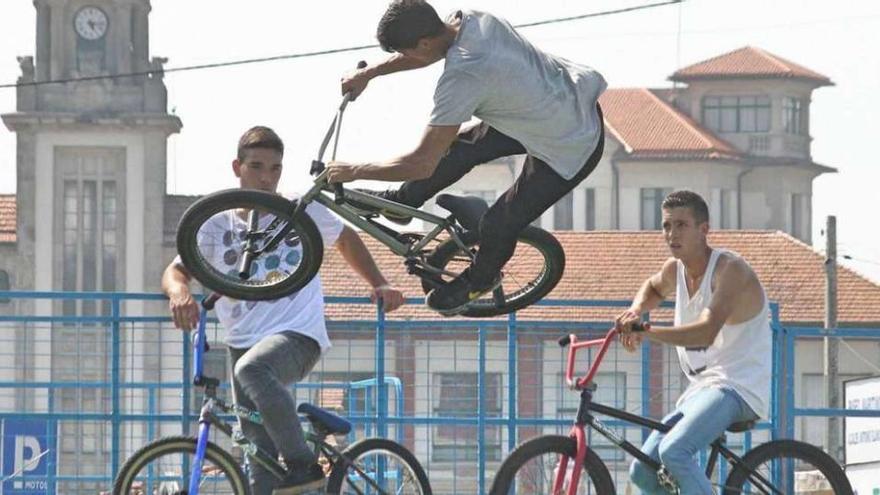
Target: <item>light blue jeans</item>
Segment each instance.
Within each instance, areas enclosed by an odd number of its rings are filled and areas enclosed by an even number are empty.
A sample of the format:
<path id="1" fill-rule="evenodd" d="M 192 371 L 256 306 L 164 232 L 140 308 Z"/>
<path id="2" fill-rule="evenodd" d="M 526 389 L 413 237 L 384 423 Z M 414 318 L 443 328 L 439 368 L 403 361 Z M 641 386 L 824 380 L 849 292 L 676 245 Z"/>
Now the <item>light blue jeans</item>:
<path id="1" fill-rule="evenodd" d="M 652 458 L 661 462 L 677 482 L 682 495 L 713 495 L 711 483 L 705 475 L 704 469 L 699 466 L 696 456 L 698 452 L 720 436 L 732 423 L 756 419 L 757 416 L 740 396 L 729 387 L 705 389 L 696 393 L 663 419 L 663 424 L 674 425 L 670 431 L 666 433 L 655 431 L 648 437 L 641 450 Z M 656 471 L 636 459 L 631 465 L 630 474 L 633 483 L 646 495 L 659 495 L 668 493 L 658 485 Z"/>

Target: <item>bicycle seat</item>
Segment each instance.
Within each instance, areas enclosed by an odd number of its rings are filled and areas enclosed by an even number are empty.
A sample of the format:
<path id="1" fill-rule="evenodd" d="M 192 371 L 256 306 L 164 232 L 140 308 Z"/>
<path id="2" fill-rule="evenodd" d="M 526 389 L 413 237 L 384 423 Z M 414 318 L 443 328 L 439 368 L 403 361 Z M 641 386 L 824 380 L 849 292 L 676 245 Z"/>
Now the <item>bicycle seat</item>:
<path id="1" fill-rule="evenodd" d="M 748 421 L 736 422 L 727 427 L 727 431 L 733 433 L 737 433 L 744 432 L 750 430 L 754 428 L 756 424 L 756 420 L 750 420 Z"/>
<path id="2" fill-rule="evenodd" d="M 316 427 L 331 433 L 348 434 L 351 430 L 351 423 L 335 414 L 321 408 L 308 403 L 303 403 L 298 406 L 297 411 L 302 414 L 306 415 L 310 422 L 312 422 Z"/>
<path id="3" fill-rule="evenodd" d="M 453 215 L 466 230 L 478 230 L 480 219 L 489 207 L 486 201 L 481 198 L 474 196 L 460 196 L 449 194 L 441 194 L 437 196 L 436 204 L 453 214 Z"/>

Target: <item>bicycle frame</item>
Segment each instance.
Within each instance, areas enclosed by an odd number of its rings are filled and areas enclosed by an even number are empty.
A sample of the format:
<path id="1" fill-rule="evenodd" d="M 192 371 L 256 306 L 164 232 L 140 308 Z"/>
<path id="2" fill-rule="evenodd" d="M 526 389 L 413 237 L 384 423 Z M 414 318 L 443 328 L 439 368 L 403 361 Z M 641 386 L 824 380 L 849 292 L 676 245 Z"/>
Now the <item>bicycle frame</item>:
<path id="1" fill-rule="evenodd" d="M 456 222 L 453 216 L 443 217 L 355 190 L 346 190 L 342 184 L 330 184 L 327 179 L 328 173 L 322 160 L 327 147 L 335 133 L 334 145 L 331 159 L 335 159 L 343 113 L 351 98 L 350 92 L 344 98 L 322 142 L 317 159 L 312 162 L 311 174 L 315 177 L 313 186 L 296 201 L 292 203 L 291 218 L 301 215 L 309 203 L 317 202 L 357 227 L 386 246 L 397 255 L 412 260 L 415 266 L 411 271 L 418 275 L 457 275 L 421 262 L 417 255 L 430 243 L 445 231 L 465 252 L 469 251 L 461 240 L 462 229 Z M 363 204 L 420 219 L 435 226 L 416 243 L 400 241 L 400 233 L 368 218 L 364 218 L 344 201 L 347 196 Z M 286 237 L 293 227 L 287 224 L 258 250 L 253 249 L 251 242 L 253 238 L 260 237 L 261 233 L 249 234 L 245 253 L 249 258 L 271 250 Z M 243 261 L 241 272 L 245 275 L 248 271 Z M 274 221 L 266 230 L 273 230 L 277 225 Z M 256 217 L 252 215 L 253 225 L 256 225 Z"/>
<path id="2" fill-rule="evenodd" d="M 592 381 L 611 343 L 618 336 L 618 331 L 613 327 L 604 338 L 588 340 L 579 342 L 574 334 L 560 339 L 560 345 L 570 345 L 566 366 L 566 383 L 574 390 L 581 390 L 581 400 L 575 421 L 569 433 L 570 437 L 575 439 L 577 446 L 571 477 L 568 486 L 567 495 L 576 495 L 587 447 L 585 427 L 589 426 L 613 443 L 641 462 L 657 471 L 661 470 L 661 465 L 630 442 L 616 434 L 590 413 L 594 412 L 665 433 L 671 430 L 672 426 L 618 409 L 593 402 L 591 397 L 597 386 Z M 706 475 L 710 478 L 719 454 L 735 467 L 744 465 L 741 458 L 725 446 L 726 436 L 722 435 L 710 444 L 711 449 L 706 468 Z M 579 378 L 574 378 L 574 367 L 576 354 L 579 349 L 601 346 L 597 355 L 586 374 Z M 560 494 L 565 482 L 569 457 L 564 455 L 560 457 L 553 485 L 553 495 Z M 779 493 L 767 479 L 750 469 L 752 480 L 768 488 L 768 492 Z"/>

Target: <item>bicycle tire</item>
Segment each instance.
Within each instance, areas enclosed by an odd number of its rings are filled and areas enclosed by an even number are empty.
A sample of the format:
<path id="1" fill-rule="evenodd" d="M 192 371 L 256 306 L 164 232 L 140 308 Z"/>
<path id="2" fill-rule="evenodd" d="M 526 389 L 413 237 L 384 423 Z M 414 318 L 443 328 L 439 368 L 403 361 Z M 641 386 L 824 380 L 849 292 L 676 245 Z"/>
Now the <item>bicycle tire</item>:
<path id="1" fill-rule="evenodd" d="M 559 241 L 549 232 L 533 226 L 528 226 L 520 232 L 517 241 L 517 250 L 523 244 L 530 246 L 538 252 L 543 260 L 541 270 L 535 278 L 526 283 L 525 287 L 505 295 L 503 304 L 499 306 L 495 302 L 491 294 L 470 303 L 466 310 L 459 314 L 468 317 L 490 317 L 510 313 L 526 307 L 538 301 L 553 290 L 563 276 L 565 265 L 565 253 Z M 443 269 L 461 252 L 460 246 L 452 239 L 448 239 L 443 242 L 427 257 L 428 265 Z M 478 232 L 469 230 L 461 238 L 463 244 L 472 249 L 479 244 Z M 425 293 L 434 288 L 430 283 L 423 281 L 422 285 Z M 512 260 L 502 268 L 502 273 L 516 268 L 511 266 Z M 502 288 L 507 283 L 502 278 Z"/>
<path id="2" fill-rule="evenodd" d="M 513 487 L 518 473 L 526 467 L 534 459 L 546 454 L 553 456 L 565 455 L 569 457 L 569 463 L 573 463 L 577 447 L 575 439 L 566 436 L 548 435 L 534 438 L 521 444 L 509 454 L 500 467 L 493 481 L 490 491 L 490 495 L 508 495 Z M 615 495 L 614 483 L 606 466 L 594 451 L 587 447 L 583 468 L 585 472 L 581 478 L 582 482 L 587 477 L 593 484 L 593 491 L 588 492 L 600 495 Z M 530 491 L 517 490 L 517 494 L 538 493 L 548 493 L 552 487 L 546 486 L 532 486 Z M 552 477 L 542 479 L 552 484 Z"/>
<path id="3" fill-rule="evenodd" d="M 835 495 L 852 495 L 853 491 L 844 471 L 834 459 L 822 450 L 810 444 L 794 440 L 777 440 L 765 443 L 751 450 L 743 457 L 741 465 L 737 465 L 731 472 L 724 485 L 724 495 L 735 495 L 753 493 L 744 489 L 749 482 L 753 472 L 769 461 L 787 459 L 796 459 L 810 463 L 813 469 L 824 475 Z M 793 486 L 791 491 L 784 491 L 781 493 L 794 493 Z M 762 475 L 767 476 L 765 472 L 759 471 Z"/>
<path id="4" fill-rule="evenodd" d="M 257 190 L 231 189 L 210 194 L 194 202 L 182 215 L 177 232 L 177 248 L 184 265 L 188 272 L 204 286 L 225 296 L 243 300 L 263 300 L 276 299 L 290 295 L 305 286 L 317 273 L 323 260 L 323 242 L 319 231 L 311 217 L 304 213 L 291 220 L 290 216 L 296 204 L 281 196 Z M 301 261 L 293 272 L 266 283 L 256 281 L 250 282 L 222 272 L 213 266 L 201 253 L 198 241 L 198 234 L 201 227 L 215 215 L 233 209 L 258 209 L 293 223 L 293 232 L 298 234 L 302 249 Z"/>
<path id="5" fill-rule="evenodd" d="M 192 437 L 180 436 L 160 438 L 144 446 L 127 459 L 120 470 L 114 482 L 112 495 L 128 495 L 139 492 L 132 485 L 140 471 L 144 467 L 150 462 L 162 456 L 171 454 L 194 455 L 196 448 L 196 439 Z M 246 478 L 239 465 L 231 455 L 212 442 L 208 442 L 205 454 L 205 459 L 221 469 L 228 481 L 234 495 L 250 495 L 250 489 Z M 188 489 L 189 476 L 188 472 L 184 478 Z M 185 494 L 186 490 L 175 492 Z"/>
<path id="6" fill-rule="evenodd" d="M 344 457 L 354 462 L 370 454 L 386 452 L 396 457 L 408 468 L 419 492 L 405 491 L 394 491 L 401 494 L 417 493 L 421 495 L 432 495 L 430 483 L 422 466 L 413 454 L 405 447 L 397 442 L 380 438 L 368 438 L 355 442 L 343 451 Z M 337 495 L 350 493 L 345 491 L 347 474 L 349 473 L 349 466 L 337 460 L 330 474 L 326 489 L 328 494 Z M 368 493 L 374 493 L 371 489 Z"/>

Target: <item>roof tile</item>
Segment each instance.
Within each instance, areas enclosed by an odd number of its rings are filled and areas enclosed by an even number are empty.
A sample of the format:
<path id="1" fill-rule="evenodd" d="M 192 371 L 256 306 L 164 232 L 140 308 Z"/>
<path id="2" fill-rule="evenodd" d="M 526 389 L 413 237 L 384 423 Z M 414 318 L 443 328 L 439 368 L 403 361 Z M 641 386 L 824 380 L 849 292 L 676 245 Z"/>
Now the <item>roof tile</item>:
<path id="1" fill-rule="evenodd" d="M 555 232 L 566 252 L 566 271 L 564 277 L 548 298 L 566 300 L 616 300 L 629 301 L 646 278 L 657 271 L 669 254 L 660 233 L 656 231 L 623 232 L 617 231 L 594 231 L 590 232 Z M 761 280 L 771 300 L 779 303 L 781 320 L 787 322 L 822 322 L 824 315 L 824 258 L 810 247 L 787 234 L 776 231 L 725 231 L 710 232 L 709 244 L 737 252 L 749 262 Z M 839 320 L 842 324 L 880 323 L 880 287 L 846 267 L 838 270 Z M 327 295 L 344 296 L 365 296 L 368 292 L 368 286 L 354 274 L 335 250 L 328 250 L 320 273 Z M 365 236 L 364 240 L 389 282 L 403 290 L 408 297 L 420 297 L 423 293 L 416 277 L 407 275 L 402 260 L 376 241 Z M 609 308 L 532 306 L 518 313 L 518 318 L 528 320 L 609 321 L 620 309 Z M 371 319 L 376 316 L 371 305 L 331 304 L 326 307 L 330 319 Z M 389 319 L 440 319 L 422 305 L 408 305 L 389 315 Z M 671 319 L 671 311 L 665 310 L 653 314 L 654 319 Z"/>
<path id="2" fill-rule="evenodd" d="M 823 85 L 834 85 L 828 77 L 794 63 L 756 47 L 747 46 L 697 63 L 678 70 L 669 79 L 675 81 L 686 81 L 696 79 L 717 78 L 721 77 L 754 78 L 794 78 L 811 80 Z"/>

